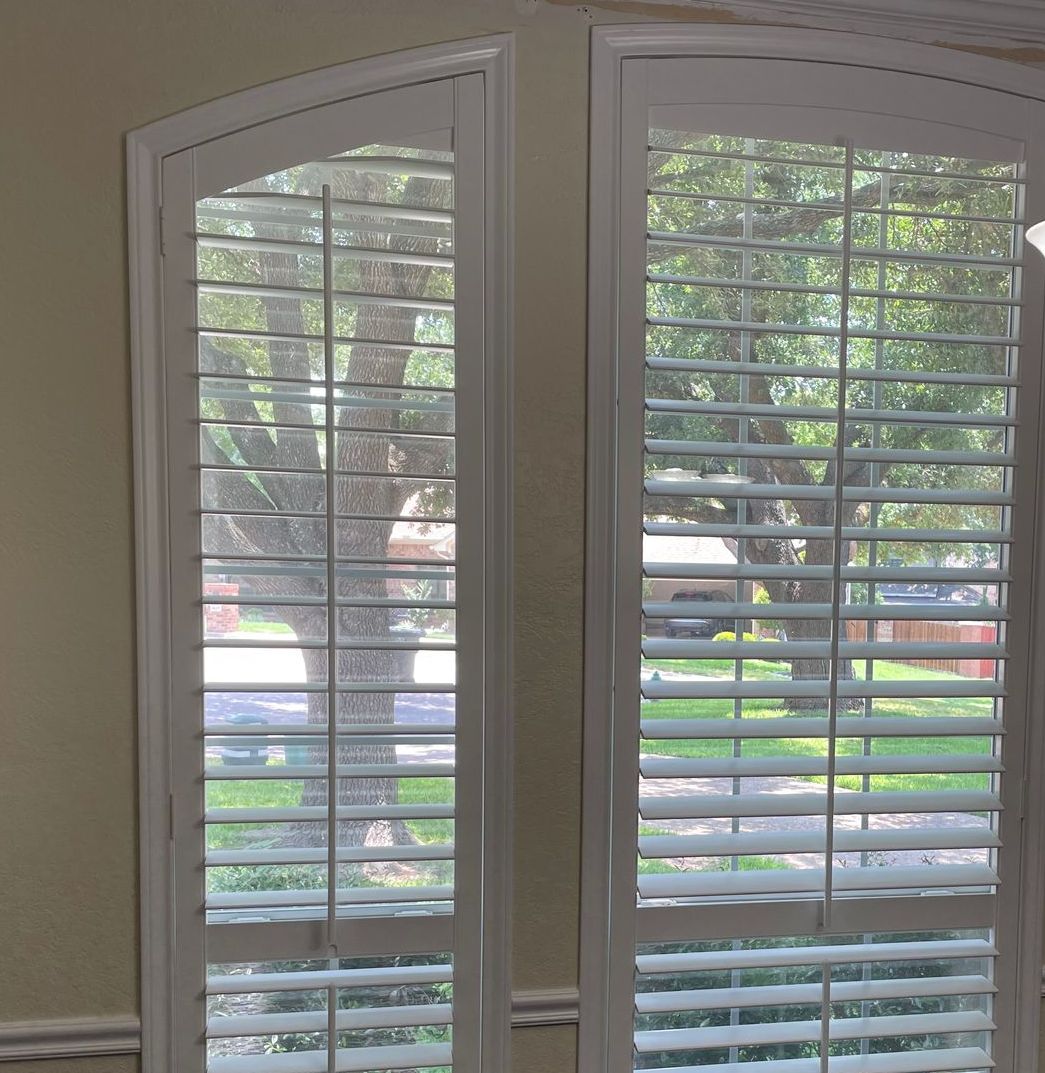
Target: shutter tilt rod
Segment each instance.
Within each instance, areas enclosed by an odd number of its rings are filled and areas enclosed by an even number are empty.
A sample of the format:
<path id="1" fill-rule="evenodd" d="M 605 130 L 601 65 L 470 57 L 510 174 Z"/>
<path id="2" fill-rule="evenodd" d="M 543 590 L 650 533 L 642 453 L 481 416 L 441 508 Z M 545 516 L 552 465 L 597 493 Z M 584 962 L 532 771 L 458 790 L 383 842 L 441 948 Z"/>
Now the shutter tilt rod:
<path id="1" fill-rule="evenodd" d="M 829 683 L 827 786 L 825 825 L 824 897 L 821 915 L 821 927 L 830 926 L 832 916 L 835 791 L 837 752 L 838 691 L 840 634 L 843 627 L 840 615 L 842 584 L 842 554 L 846 410 L 850 288 L 850 269 L 852 238 L 852 208 L 854 153 L 852 141 L 847 138 L 837 141 L 845 147 L 845 181 L 843 207 L 838 395 L 836 432 L 833 534 L 834 552 L 832 571 L 831 632 Z M 821 1064 L 826 1072 L 826 1055 L 822 1047 Z"/>
<path id="2" fill-rule="evenodd" d="M 820 1025 L 819 1058 L 820 1069 L 821 1073 L 830 1073 L 830 1037 L 831 1015 L 830 996 L 832 967 L 830 962 L 824 960 L 821 964 L 821 1002 Z"/>
<path id="3" fill-rule="evenodd" d="M 325 406 L 326 568 L 327 652 L 327 938 L 331 968 L 338 969 L 337 926 L 337 808 L 339 797 L 337 774 L 337 670 L 337 641 L 336 484 L 336 416 L 333 385 L 335 379 L 334 344 L 332 201 L 330 184 L 323 184 L 322 194 L 323 301 Z M 337 1064 L 337 988 L 332 984 L 327 990 L 327 1072 L 335 1073 Z"/>
<path id="4" fill-rule="evenodd" d="M 324 375 L 328 388 L 325 395 L 326 528 L 327 698 L 327 935 L 330 956 L 337 957 L 336 932 L 337 883 L 337 807 L 338 797 L 337 774 L 337 698 L 336 511 L 334 476 L 336 468 L 335 411 L 333 392 L 329 387 L 334 378 L 333 317 L 333 265 L 331 188 L 326 183 L 322 188 L 322 210 L 324 341 Z"/>

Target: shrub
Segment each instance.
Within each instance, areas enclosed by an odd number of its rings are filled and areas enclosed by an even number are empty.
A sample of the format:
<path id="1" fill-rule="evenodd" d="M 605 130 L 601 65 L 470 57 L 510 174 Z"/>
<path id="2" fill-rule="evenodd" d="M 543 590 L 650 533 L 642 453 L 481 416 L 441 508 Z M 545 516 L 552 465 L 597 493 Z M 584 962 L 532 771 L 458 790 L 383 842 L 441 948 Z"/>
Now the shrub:
<path id="1" fill-rule="evenodd" d="M 743 642 L 757 642 L 767 644 L 779 643 L 779 638 L 760 636 L 745 631 L 742 635 Z M 720 642 L 735 642 L 736 636 L 733 631 L 723 631 L 713 636 L 713 641 Z M 773 662 L 782 662 L 781 657 L 766 653 L 758 658 Z"/>
<path id="2" fill-rule="evenodd" d="M 784 629 L 783 624 L 780 620 L 759 618 L 759 622 L 764 629 L 771 630 L 778 633 Z M 765 588 L 760 587 L 755 591 L 754 602 L 757 604 L 767 605 L 771 603 L 771 598 L 768 592 Z"/>

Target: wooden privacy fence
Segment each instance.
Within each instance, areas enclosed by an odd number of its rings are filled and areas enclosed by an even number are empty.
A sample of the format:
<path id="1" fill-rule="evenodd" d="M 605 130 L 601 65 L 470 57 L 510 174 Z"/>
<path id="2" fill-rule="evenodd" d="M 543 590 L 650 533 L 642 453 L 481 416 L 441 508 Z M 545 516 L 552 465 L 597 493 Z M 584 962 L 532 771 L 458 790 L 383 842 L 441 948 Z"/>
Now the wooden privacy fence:
<path id="1" fill-rule="evenodd" d="M 909 620 L 882 620 L 877 623 L 876 639 L 880 641 L 909 642 L 996 643 L 996 627 L 992 624 L 961 623 Z M 894 661 L 937 671 L 947 672 L 971 678 L 992 679 L 995 675 L 995 660 L 970 658 L 963 659 L 901 660 Z M 866 636 L 866 622 L 848 620 L 847 635 L 850 641 L 863 641 Z"/>

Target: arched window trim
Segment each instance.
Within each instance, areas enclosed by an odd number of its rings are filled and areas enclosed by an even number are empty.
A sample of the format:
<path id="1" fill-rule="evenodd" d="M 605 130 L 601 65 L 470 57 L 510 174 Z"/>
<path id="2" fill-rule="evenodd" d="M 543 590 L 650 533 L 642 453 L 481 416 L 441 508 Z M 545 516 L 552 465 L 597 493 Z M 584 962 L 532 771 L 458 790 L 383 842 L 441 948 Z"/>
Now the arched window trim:
<path id="1" fill-rule="evenodd" d="M 626 935 L 635 911 L 635 889 L 613 878 L 615 826 L 613 801 L 633 794 L 631 757 L 614 747 L 612 669 L 617 644 L 613 585 L 616 537 L 616 427 L 619 399 L 616 373 L 623 118 L 632 104 L 622 92 L 622 66 L 626 60 L 705 57 L 784 59 L 908 73 L 1006 93 L 1035 102 L 1045 101 L 1045 72 L 955 50 L 850 33 L 735 25 L 685 25 L 669 24 L 595 28 L 592 32 L 589 219 L 588 424 L 583 825 L 579 1061 L 580 1073 L 606 1073 L 630 1064 L 630 1017 L 623 1019 L 623 994 L 613 985 L 634 971 L 634 945 Z M 1043 905 L 1045 900 L 1045 798 L 1040 773 L 1045 765 L 1045 721 L 1029 719 L 1024 766 L 1023 833 L 1020 850 L 1019 930 L 1021 958 L 1012 1069 L 1032 1068 L 1038 1056 Z M 1038 651 L 1045 632 L 1044 565 L 1039 556 L 1033 581 L 1032 651 Z M 1027 684 L 1031 697 L 1045 696 L 1045 667 L 1037 660 Z M 1035 451 L 1039 473 L 1044 463 L 1040 437 Z M 1032 511 L 1040 520 L 1040 496 Z M 1045 300 L 1033 290 L 1031 300 Z"/>
<path id="2" fill-rule="evenodd" d="M 499 1069 L 507 1066 L 510 999 L 508 896 L 510 877 L 509 729 L 510 725 L 510 357 L 510 213 L 512 36 L 495 35 L 354 61 L 260 86 L 173 115 L 127 134 L 127 174 L 136 546 L 139 750 L 142 1066 L 154 1073 L 173 1073 L 172 1012 L 177 1001 L 173 971 L 173 871 L 171 866 L 172 794 L 169 729 L 172 664 L 169 587 L 170 565 L 167 456 L 168 417 L 164 387 L 162 170 L 165 157 L 279 118 L 382 91 L 475 73 L 483 77 L 484 170 L 484 348 L 487 379 L 486 413 L 493 435 L 488 438 L 485 481 L 488 507 L 487 562 L 496 584 L 487 586 L 487 697 L 496 699 L 496 725 L 489 726 L 484 775 L 483 952 L 482 1010 L 467 1013 L 469 1022 L 481 1017 L 481 1068 Z"/>

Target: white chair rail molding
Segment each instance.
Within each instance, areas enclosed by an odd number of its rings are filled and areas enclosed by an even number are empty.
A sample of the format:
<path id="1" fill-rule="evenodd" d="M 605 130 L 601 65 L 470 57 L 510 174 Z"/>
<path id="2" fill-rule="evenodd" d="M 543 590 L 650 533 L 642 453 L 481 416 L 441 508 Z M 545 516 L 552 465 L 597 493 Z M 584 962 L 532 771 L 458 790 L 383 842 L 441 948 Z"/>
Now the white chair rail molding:
<path id="1" fill-rule="evenodd" d="M 141 1023 L 137 1017 L 98 1017 L 66 1020 L 46 1020 L 0 1023 L 0 1062 L 85 1057 L 99 1055 L 128 1055 L 141 1053 Z M 511 1027 L 532 1027 L 577 1024 L 579 995 L 577 988 L 547 988 L 513 992 L 511 1003 Z"/>

